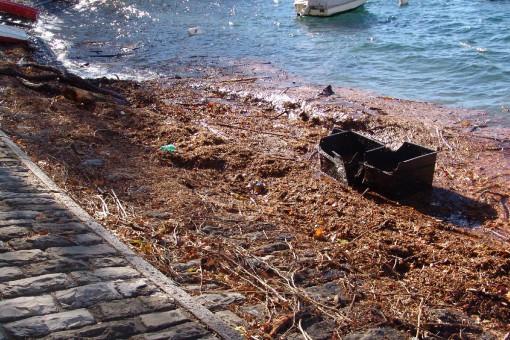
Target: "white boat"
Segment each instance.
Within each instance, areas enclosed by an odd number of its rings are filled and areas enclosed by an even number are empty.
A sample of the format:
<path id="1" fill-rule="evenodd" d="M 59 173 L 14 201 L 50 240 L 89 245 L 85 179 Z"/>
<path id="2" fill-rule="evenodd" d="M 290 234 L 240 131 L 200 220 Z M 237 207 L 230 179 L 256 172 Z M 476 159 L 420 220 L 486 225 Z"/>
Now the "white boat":
<path id="1" fill-rule="evenodd" d="M 294 0 L 294 6 L 297 14 L 301 16 L 315 16 L 326 17 L 353 10 L 365 4 L 367 0 Z"/>
<path id="2" fill-rule="evenodd" d="M 0 42 L 18 43 L 23 42 L 27 42 L 29 38 L 25 31 L 19 28 L 5 25 L 0 25 Z"/>

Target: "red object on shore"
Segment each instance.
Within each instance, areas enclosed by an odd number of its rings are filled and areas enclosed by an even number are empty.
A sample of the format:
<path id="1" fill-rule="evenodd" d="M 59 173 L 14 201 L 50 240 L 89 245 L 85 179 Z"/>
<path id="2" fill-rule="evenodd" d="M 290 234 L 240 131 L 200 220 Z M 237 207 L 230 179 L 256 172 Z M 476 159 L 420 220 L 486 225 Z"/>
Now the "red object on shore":
<path id="1" fill-rule="evenodd" d="M 26 18 L 32 20 L 36 20 L 40 11 L 35 8 L 13 2 L 4 0 L 0 0 L 0 11 L 10 14 L 15 15 Z"/>

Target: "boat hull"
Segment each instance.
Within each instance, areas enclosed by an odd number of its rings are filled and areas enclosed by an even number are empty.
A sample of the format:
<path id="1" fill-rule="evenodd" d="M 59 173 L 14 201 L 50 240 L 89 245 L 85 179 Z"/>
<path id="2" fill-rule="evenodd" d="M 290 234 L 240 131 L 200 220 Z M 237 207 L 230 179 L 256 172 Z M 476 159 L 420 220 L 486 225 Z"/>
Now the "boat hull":
<path id="1" fill-rule="evenodd" d="M 27 43 L 29 38 L 25 31 L 21 29 L 4 25 L 0 25 L 0 42 L 5 43 Z"/>
<path id="2" fill-rule="evenodd" d="M 335 15 L 353 10 L 365 4 L 367 0 L 294 0 L 294 6 L 297 14 L 301 16 L 311 16 L 326 17 Z"/>
<path id="3" fill-rule="evenodd" d="M 39 12 L 38 10 L 32 7 L 4 0 L 0 0 L 0 11 L 3 12 L 14 15 L 26 18 L 26 19 L 35 20 L 37 19 Z"/>

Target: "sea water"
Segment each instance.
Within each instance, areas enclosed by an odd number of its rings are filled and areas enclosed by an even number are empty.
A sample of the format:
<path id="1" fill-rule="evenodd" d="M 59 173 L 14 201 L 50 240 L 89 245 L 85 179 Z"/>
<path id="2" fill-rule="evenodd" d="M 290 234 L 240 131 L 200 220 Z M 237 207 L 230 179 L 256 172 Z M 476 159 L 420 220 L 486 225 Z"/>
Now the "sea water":
<path id="1" fill-rule="evenodd" d="M 350 12 L 329 18 L 297 17 L 291 0 L 224 0 L 220 1 L 198 0 L 81 0 L 77 2 L 46 2 L 37 31 L 64 64 L 82 74 L 96 76 L 113 74 L 124 77 L 151 77 L 174 74 L 190 63 L 219 64 L 229 60 L 241 60 L 270 63 L 276 67 L 315 84 L 356 87 L 395 97 L 429 101 L 454 107 L 482 109 L 499 125 L 510 126 L 510 0 L 409 0 L 408 6 L 399 6 L 398 0 L 370 0 L 362 7 Z"/>

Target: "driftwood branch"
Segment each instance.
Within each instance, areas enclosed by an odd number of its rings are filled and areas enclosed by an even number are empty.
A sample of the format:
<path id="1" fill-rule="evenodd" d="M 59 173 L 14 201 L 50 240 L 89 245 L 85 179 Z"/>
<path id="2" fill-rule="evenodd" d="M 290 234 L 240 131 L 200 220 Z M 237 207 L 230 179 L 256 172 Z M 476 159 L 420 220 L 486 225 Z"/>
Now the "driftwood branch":
<path id="1" fill-rule="evenodd" d="M 18 77 L 30 81 L 44 81 L 59 80 L 85 90 L 105 95 L 108 95 L 121 100 L 125 103 L 126 99 L 123 95 L 116 92 L 99 87 L 80 77 L 69 72 L 63 72 L 53 66 L 36 64 L 37 63 L 29 63 L 22 65 L 25 67 L 30 67 L 51 73 L 36 75 L 27 74 L 19 69 L 19 66 L 0 67 L 0 74 L 5 75 Z"/>

